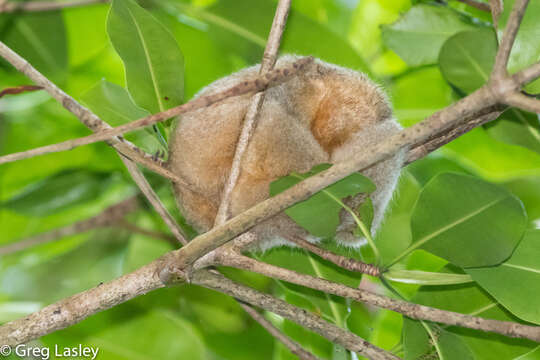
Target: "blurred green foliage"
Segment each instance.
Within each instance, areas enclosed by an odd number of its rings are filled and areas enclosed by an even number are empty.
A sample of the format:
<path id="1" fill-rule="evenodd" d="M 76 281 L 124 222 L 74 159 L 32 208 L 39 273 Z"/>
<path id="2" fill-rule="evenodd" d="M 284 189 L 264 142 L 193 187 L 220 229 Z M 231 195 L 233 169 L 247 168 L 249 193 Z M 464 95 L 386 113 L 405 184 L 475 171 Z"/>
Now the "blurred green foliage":
<path id="1" fill-rule="evenodd" d="M 390 284 L 411 301 L 444 309 L 496 319 L 540 323 L 537 304 L 540 264 L 538 228 L 540 219 L 540 125 L 537 115 L 510 108 L 497 120 L 471 132 L 404 169 L 397 190 L 375 242 L 384 265 L 406 253 L 391 269 L 459 274 L 438 279 L 464 279 L 464 270 L 475 282 L 454 285 L 422 286 L 417 282 Z M 113 0 L 113 5 L 103 4 L 39 13 L 0 14 L 0 38 L 58 85 L 113 126 L 180 104 L 206 85 L 261 58 L 276 2 L 269 0 L 140 0 Z M 392 100 L 397 119 L 409 127 L 480 87 L 487 79 L 513 0 L 506 0 L 498 33 L 493 32 L 489 15 L 457 1 L 399 0 L 294 0 L 282 46 L 283 52 L 317 56 L 324 60 L 365 72 L 386 89 Z M 224 295 L 189 285 L 154 292 L 91 317 L 81 323 L 37 340 L 42 346 L 82 344 L 100 347 L 99 359 L 290 359 L 294 356 L 243 313 L 236 301 Z M 101 143 L 0 166 L 0 245 L 88 218 L 137 191 L 114 150 Z M 0 258 L 0 322 L 26 315 L 49 303 L 136 269 L 172 249 L 166 242 L 114 227 L 69 237 Z M 540 359 L 537 343 L 469 330 L 419 322 L 313 290 L 230 269 L 222 269 L 226 275 L 306 309 L 408 359 Z M 0 155 L 87 135 L 89 131 L 44 92 L 39 91 L 0 98 Z M 350 273 L 299 249 L 279 248 L 255 256 L 264 261 L 312 275 L 393 295 L 379 280 Z M 540 60 L 540 3 L 531 0 L 509 64 L 511 73 Z M 331 239 L 336 224 L 320 220 L 329 199 L 320 193 L 298 210 L 303 226 L 323 225 L 324 247 L 348 257 L 373 261 L 374 253 L 367 245 L 355 250 L 338 246 Z M 276 326 L 323 359 L 351 359 L 351 353 L 274 314 L 265 314 Z M 166 146 L 169 123 L 134 133 L 127 138 L 152 154 Z M 167 232 L 165 225 L 147 206 L 127 218 L 144 229 Z M 30 83 L 27 79 L 0 60 L 0 89 Z M 168 184 L 146 174 L 173 215 L 183 223 Z M 371 189 L 359 178 L 351 190 L 337 187 L 338 197 Z M 284 178 L 277 193 L 298 181 Z M 526 88 L 529 93 L 539 93 L 539 80 Z M 496 205 L 483 212 L 473 211 L 495 200 Z M 428 246 L 413 245 L 429 236 Z M 455 219 L 463 219 L 464 228 L 457 227 Z"/>

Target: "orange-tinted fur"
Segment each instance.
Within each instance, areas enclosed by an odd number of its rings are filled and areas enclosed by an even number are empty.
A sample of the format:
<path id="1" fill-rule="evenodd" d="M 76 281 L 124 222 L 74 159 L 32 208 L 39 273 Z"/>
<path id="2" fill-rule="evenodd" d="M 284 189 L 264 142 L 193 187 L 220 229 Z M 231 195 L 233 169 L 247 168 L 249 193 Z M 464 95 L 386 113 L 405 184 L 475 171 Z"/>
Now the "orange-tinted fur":
<path id="1" fill-rule="evenodd" d="M 240 176 L 231 197 L 229 216 L 236 215 L 268 197 L 269 182 L 295 171 L 304 172 L 321 163 L 336 163 L 368 148 L 384 138 L 400 130 L 400 126 L 393 120 L 390 107 L 384 93 L 362 74 L 317 60 L 303 72 L 282 85 L 268 89 L 259 116 L 257 125 L 243 159 Z M 228 98 L 224 101 L 185 115 L 179 120 L 170 145 L 170 169 L 197 187 L 196 193 L 178 184 L 174 185 L 180 207 L 189 222 L 200 232 L 208 231 L 213 224 L 234 154 L 236 144 L 251 95 Z M 403 152 L 362 172 L 375 182 L 378 188 L 372 196 L 375 212 L 372 231 L 378 227 L 397 180 L 403 157 Z M 257 226 L 252 230 L 261 238 L 260 247 L 265 248 L 284 243 L 289 235 L 300 235 L 306 237 L 307 233 L 282 213 Z M 219 80 L 202 90 L 198 96 L 205 95 L 225 89 L 241 81 L 257 78 L 258 64 Z M 350 245 L 356 245 L 360 240 L 351 235 L 354 225 L 349 214 L 342 212 L 339 239 Z M 276 66 L 284 66 L 296 60 L 296 56 L 284 56 L 278 60 Z M 346 199 L 349 204 L 356 206 L 363 200 L 362 196 Z"/>

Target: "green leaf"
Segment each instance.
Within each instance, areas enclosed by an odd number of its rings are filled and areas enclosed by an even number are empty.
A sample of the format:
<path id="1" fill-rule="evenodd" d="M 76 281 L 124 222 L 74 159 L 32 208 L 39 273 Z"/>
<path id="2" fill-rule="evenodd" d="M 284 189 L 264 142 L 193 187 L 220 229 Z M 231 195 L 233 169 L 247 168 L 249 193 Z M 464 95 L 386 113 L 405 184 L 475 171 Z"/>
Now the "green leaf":
<path id="1" fill-rule="evenodd" d="M 383 41 L 404 60 L 409 66 L 416 66 L 436 63 L 440 48 L 447 39 L 454 34 L 460 31 L 474 29 L 471 25 L 467 24 L 463 20 L 456 12 L 442 6 L 418 5 L 413 7 L 396 22 L 391 25 L 383 26 L 382 31 Z"/>
<path id="2" fill-rule="evenodd" d="M 439 174 L 448 172 L 470 174 L 466 169 L 454 160 L 442 156 L 432 155 L 414 162 L 407 166 L 407 170 L 410 172 L 422 187 L 426 185 L 432 178 Z"/>
<path id="3" fill-rule="evenodd" d="M 150 114 L 149 112 L 139 107 L 134 103 L 125 89 L 118 85 L 109 82 L 105 80 L 102 80 L 93 87 L 83 94 L 81 98 L 88 106 L 91 110 L 103 120 L 113 126 L 117 126 L 134 120 L 142 118 Z M 161 149 L 161 145 L 155 136 L 154 128 L 145 128 L 144 131 L 138 131 L 133 135 L 127 134 L 126 138 L 133 141 L 147 151 L 154 154 L 157 150 Z"/>
<path id="4" fill-rule="evenodd" d="M 127 88 L 137 104 L 152 113 L 156 113 L 181 104 L 183 100 L 184 63 L 182 53 L 173 35 L 149 13 L 138 5 L 132 0 L 114 0 L 108 18 L 108 31 L 112 44 L 125 64 Z"/>
<path id="5" fill-rule="evenodd" d="M 496 139 L 507 143 L 521 146 L 540 154 L 540 122 L 537 114 L 530 113 L 516 108 L 511 108 L 502 114 L 497 121 L 487 123 L 484 127 L 489 135 Z"/>
<path id="6" fill-rule="evenodd" d="M 409 126 L 422 120 L 443 108 L 449 105 L 454 101 L 452 88 L 443 77 L 438 66 L 432 66 L 414 69 L 401 76 L 395 78 L 390 89 L 391 97 L 393 101 L 394 113 L 402 125 Z"/>
<path id="7" fill-rule="evenodd" d="M 388 24 L 395 21 L 401 14 L 410 8 L 411 4 L 411 0 L 396 0 L 391 3 L 383 2 L 376 0 L 364 0 L 359 2 L 352 15 L 351 23 L 348 36 L 352 45 L 357 49 L 367 58 L 374 59 L 374 67 L 377 67 L 377 62 L 384 63 L 384 59 L 390 54 L 393 54 L 392 59 L 388 65 L 384 69 L 385 73 L 389 70 L 394 73 L 404 70 L 405 65 L 402 60 L 386 48 L 381 40 L 381 25 Z"/>
<path id="8" fill-rule="evenodd" d="M 464 341 L 459 337 L 443 329 L 437 325 L 413 320 L 405 318 L 403 328 L 403 340 L 405 356 L 405 360 L 429 359 L 431 358 L 447 360 L 473 360 L 474 356 Z"/>
<path id="9" fill-rule="evenodd" d="M 384 273 L 384 277 L 389 280 L 404 283 L 422 285 L 447 285 L 467 283 L 473 281 L 469 275 L 461 274 L 454 274 L 431 272 L 412 270 L 396 270 L 392 269 Z"/>
<path id="10" fill-rule="evenodd" d="M 491 71 L 493 67 L 498 46 L 495 32 L 490 28 L 485 28 L 472 31 L 466 31 L 455 34 L 446 41 L 442 47 L 439 56 L 439 65 L 442 73 L 446 80 L 466 93 L 470 93 L 476 90 L 488 82 Z"/>
<path id="11" fill-rule="evenodd" d="M 427 355 L 433 354 L 434 350 L 430 341 L 428 334 L 419 321 L 415 321 L 406 317 L 403 322 L 403 338 L 404 356 L 405 360 L 415 360 Z"/>
<path id="12" fill-rule="evenodd" d="M 490 180 L 497 181 L 512 180 L 521 177 L 525 174 L 538 174 L 540 170 L 540 154 L 529 150 L 521 146 L 512 145 L 504 143 L 493 138 L 482 128 L 476 128 L 443 147 L 442 151 L 450 157 L 454 158 L 469 169 L 483 178 Z"/>
<path id="13" fill-rule="evenodd" d="M 515 360 L 536 360 L 540 359 L 540 346 L 537 347 L 537 348 L 525 354 L 514 359 Z"/>
<path id="14" fill-rule="evenodd" d="M 230 49 L 224 49 L 219 42 L 215 42 L 205 25 L 199 26 L 193 26 L 191 22 L 177 20 L 182 16 L 176 8 L 172 7 L 167 7 L 169 16 L 159 16 L 159 20 L 170 30 L 182 45 L 182 52 L 186 55 L 185 60 L 185 74 L 196 74 L 196 76 L 187 76 L 184 80 L 185 91 L 184 98 L 189 99 L 203 87 L 220 78 L 239 69 L 234 57 L 230 53 Z"/>
<path id="15" fill-rule="evenodd" d="M 504 186 L 519 198 L 524 204 L 530 222 L 534 223 L 534 219 L 540 219 L 540 176 L 526 176 L 504 183 Z"/>
<path id="16" fill-rule="evenodd" d="M 103 120 L 113 126 L 117 126 L 146 116 L 151 113 L 139 107 L 133 102 L 128 93 L 124 88 L 120 86 L 103 79 L 81 96 L 81 98 L 90 108 L 94 112 Z"/>
<path id="17" fill-rule="evenodd" d="M 515 315 L 524 320 L 538 324 L 540 324 L 540 308 L 536 301 L 530 300 L 540 298 L 540 230 L 531 230 L 526 232 L 524 237 L 510 258 L 506 261 L 498 266 L 485 268 L 469 269 L 466 270 L 478 284 L 488 291 L 491 295 L 511 312 Z"/>
<path id="18" fill-rule="evenodd" d="M 435 177 L 424 187 L 414 208 L 411 220 L 411 226 L 413 238 L 412 245 L 392 262 L 394 263 L 415 249 L 422 248 L 459 266 L 466 267 L 474 267 L 496 265 L 508 258 L 520 240 L 527 224 L 527 218 L 521 202 L 505 189 L 470 176 L 451 173 L 444 173 Z"/>
<path id="19" fill-rule="evenodd" d="M 370 192 L 375 191 L 375 185 L 367 178 L 359 173 L 355 173 L 315 194 L 308 199 L 289 208 L 284 212 L 289 216 L 298 224 L 315 236 L 325 238 L 330 237 L 334 235 L 339 224 L 339 212 L 343 209 L 341 199 L 361 193 Z M 295 185 L 307 178 L 331 167 L 328 163 L 314 166 L 311 171 L 302 174 L 294 173 L 274 181 L 270 185 L 270 195 L 274 196 Z"/>
<path id="20" fill-rule="evenodd" d="M 80 169 L 73 169 L 63 171 L 27 186 L 19 193 L 1 204 L 2 207 L 27 215 L 34 216 L 45 216 L 82 204 L 86 201 L 91 200 L 96 198 L 106 190 L 110 182 L 111 178 L 110 174 Z"/>
<path id="21" fill-rule="evenodd" d="M 67 40 L 62 13 L 59 11 L 50 11 L 46 12 L 21 14 L 8 14 L 6 30 L 4 33 L 0 33 L 1 39 L 8 46 L 23 57 L 39 71 L 57 81 L 62 81 L 66 76 L 68 61 Z"/>
<path id="22" fill-rule="evenodd" d="M 490 296 L 474 283 L 467 284 L 422 287 L 412 299 L 412 302 L 441 309 L 484 318 L 506 321 L 521 322 L 517 318 L 511 315 Z M 445 331 L 460 337 L 467 345 L 474 355 L 474 359 L 513 359 L 530 351 L 538 346 L 536 342 L 524 339 L 511 338 L 493 333 L 487 334 L 482 331 L 456 327 L 445 327 Z M 448 267 L 442 271 L 457 273 Z"/>

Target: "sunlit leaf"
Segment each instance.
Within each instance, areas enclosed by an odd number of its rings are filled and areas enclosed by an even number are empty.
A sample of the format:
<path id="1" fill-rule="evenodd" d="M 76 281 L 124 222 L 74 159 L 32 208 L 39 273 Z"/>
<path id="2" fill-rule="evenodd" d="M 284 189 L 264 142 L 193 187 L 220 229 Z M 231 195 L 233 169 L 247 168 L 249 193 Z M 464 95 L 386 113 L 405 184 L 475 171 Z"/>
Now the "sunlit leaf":
<path id="1" fill-rule="evenodd" d="M 82 95 L 82 99 L 96 115 L 106 122 L 113 126 L 117 126 L 132 121 L 142 118 L 150 114 L 149 112 L 135 105 L 126 90 L 120 86 L 109 82 L 105 80 L 102 80 Z M 162 147 L 157 139 L 153 128 L 146 128 L 137 132 L 133 135 L 127 134 L 127 138 L 134 141 L 144 149 L 152 154 Z"/>
<path id="2" fill-rule="evenodd" d="M 401 124 L 405 126 L 409 126 L 418 122 L 449 105 L 454 101 L 452 88 L 443 77 L 438 67 L 434 66 L 429 66 L 416 69 L 396 78 L 389 90 L 392 96 L 395 115 Z"/>
<path id="3" fill-rule="evenodd" d="M 454 274 L 430 272 L 413 270 L 390 270 L 383 275 L 386 279 L 398 282 L 421 285 L 447 285 L 467 283 L 473 281 L 469 275 L 461 274 Z"/>
<path id="4" fill-rule="evenodd" d="M 464 267 L 473 267 L 494 265 L 500 263 L 509 257 L 523 235 L 527 221 L 523 206 L 519 200 L 505 189 L 469 176 L 450 173 L 445 173 L 437 176 L 425 186 L 415 206 L 411 220 L 413 242 L 409 250 L 422 248 L 455 264 Z"/>
<path id="5" fill-rule="evenodd" d="M 108 32 L 113 45 L 125 64 L 127 87 L 136 104 L 153 113 L 162 111 L 182 103 L 183 99 L 183 87 L 184 69 L 183 56 L 175 39 L 169 31 L 149 13 L 132 0 L 114 0 L 108 17 Z"/>
<path id="6" fill-rule="evenodd" d="M 472 31 L 466 31 L 455 34 L 446 41 L 442 47 L 439 56 L 439 65 L 442 73 L 446 80 L 466 93 L 470 93 L 476 90 L 488 82 L 492 68 L 493 67 L 497 50 L 497 40 L 495 32 L 490 28 L 485 28 Z"/>
<path id="7" fill-rule="evenodd" d="M 451 36 L 456 33 L 464 30 L 473 29 L 473 27 L 467 23 L 455 12 L 445 7 L 428 5 L 418 5 L 413 7 L 396 22 L 391 25 L 383 26 L 382 35 L 386 45 L 396 52 L 401 58 L 411 66 L 415 66 L 435 63 L 438 57 L 439 51 L 444 42 Z"/>
<path id="8" fill-rule="evenodd" d="M 470 269 L 466 270 L 478 284 L 488 291 L 491 295 L 511 312 L 515 315 L 524 320 L 538 324 L 540 324 L 540 308 L 536 302 L 531 300 L 540 297 L 540 230 L 531 230 L 526 232 L 524 237 L 510 258 L 500 265 L 493 267 Z"/>
<path id="9" fill-rule="evenodd" d="M 473 283 L 469 284 L 421 287 L 417 294 L 411 300 L 416 303 L 437 308 L 480 317 L 505 321 L 520 321 L 510 314 L 492 298 L 479 287 Z M 444 330 L 462 339 L 473 354 L 475 359 L 513 359 L 532 350 L 538 346 L 535 342 L 525 339 L 509 338 L 502 335 L 458 327 L 444 327 Z M 457 273 L 447 268 L 444 272 Z"/>

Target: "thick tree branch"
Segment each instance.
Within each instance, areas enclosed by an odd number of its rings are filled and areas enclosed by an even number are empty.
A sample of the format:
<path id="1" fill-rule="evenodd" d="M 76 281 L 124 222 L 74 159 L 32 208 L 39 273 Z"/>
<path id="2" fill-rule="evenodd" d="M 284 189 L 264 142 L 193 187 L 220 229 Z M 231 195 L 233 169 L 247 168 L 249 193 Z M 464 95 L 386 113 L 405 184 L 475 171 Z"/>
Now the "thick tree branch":
<path id="1" fill-rule="evenodd" d="M 264 101 L 265 93 L 263 91 L 255 94 L 252 98 L 247 110 L 244 120 L 243 126 L 237 144 L 228 178 L 224 188 L 219 208 L 215 220 L 215 225 L 220 225 L 227 220 L 230 197 L 240 175 L 242 159 L 256 126 L 259 113 Z M 260 66 L 259 75 L 264 75 L 271 71 L 275 65 L 281 40 L 285 27 L 291 4 L 291 0 L 280 0 L 275 14 L 269 36 Z"/>
<path id="2" fill-rule="evenodd" d="M 136 197 L 131 197 L 117 204 L 110 206 L 101 213 L 93 217 L 75 223 L 70 225 L 32 236 L 0 247 L 0 256 L 13 253 L 35 246 L 40 245 L 54 241 L 64 237 L 82 233 L 94 229 L 111 225 L 123 218 L 124 216 L 138 208 L 138 201 Z"/>
<path id="3" fill-rule="evenodd" d="M 257 261 L 251 258 L 232 253 L 228 253 L 215 259 L 219 264 L 256 272 L 267 276 L 339 296 L 400 313 L 414 319 L 424 320 L 502 334 L 506 336 L 526 338 L 540 343 L 540 326 L 531 326 L 505 321 L 491 320 L 433 308 L 383 296 L 365 290 L 351 288 L 342 284 L 334 283 L 324 279 L 318 278 Z"/>
<path id="4" fill-rule="evenodd" d="M 53 1 L 23 1 L 19 2 L 11 1 L 7 1 L 4 3 L 0 3 L 0 13 L 27 12 L 38 12 L 60 10 L 60 9 L 78 7 L 97 4 L 108 3 L 110 0 L 73 0 L 71 1 L 65 1 L 61 2 Z"/>

